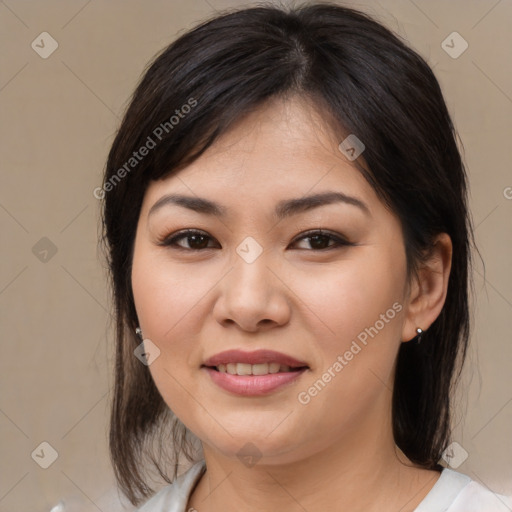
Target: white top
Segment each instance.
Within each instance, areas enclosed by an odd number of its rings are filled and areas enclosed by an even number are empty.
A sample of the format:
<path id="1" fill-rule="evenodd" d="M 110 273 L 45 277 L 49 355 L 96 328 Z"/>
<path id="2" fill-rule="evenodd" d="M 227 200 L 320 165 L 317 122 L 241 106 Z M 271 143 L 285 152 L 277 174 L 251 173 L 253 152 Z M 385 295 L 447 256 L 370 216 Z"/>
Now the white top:
<path id="1" fill-rule="evenodd" d="M 415 510 L 415 512 L 512 512 L 512 497 L 508 497 L 495 493 L 463 474 L 444 467 L 440 477 L 431 490 Z M 137 512 L 187 512 L 186 507 L 192 490 L 203 474 L 206 468 L 204 459 L 196 463 L 187 471 L 176 478 L 173 483 L 166 486 L 144 504 Z"/>

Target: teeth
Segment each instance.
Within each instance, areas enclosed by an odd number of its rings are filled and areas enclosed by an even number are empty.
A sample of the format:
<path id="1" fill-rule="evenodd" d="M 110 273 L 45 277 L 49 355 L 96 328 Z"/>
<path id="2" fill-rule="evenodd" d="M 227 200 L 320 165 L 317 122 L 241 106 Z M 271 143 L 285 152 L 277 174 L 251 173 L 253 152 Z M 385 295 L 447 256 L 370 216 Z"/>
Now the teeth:
<path id="1" fill-rule="evenodd" d="M 292 371 L 290 367 L 286 365 L 281 365 L 278 363 L 264 363 L 251 365 L 246 363 L 229 363 L 227 364 L 221 364 L 216 367 L 219 372 L 232 374 L 233 375 L 264 375 L 282 372 L 288 372 Z"/>
<path id="2" fill-rule="evenodd" d="M 276 373 L 280 371 L 284 372 L 289 371 L 290 371 L 289 367 L 288 367 L 284 365 L 283 366 L 281 370 L 281 365 L 278 363 L 269 363 L 269 373 Z"/>
<path id="3" fill-rule="evenodd" d="M 239 375 L 251 375 L 252 373 L 252 367 L 250 364 L 236 363 L 236 373 Z M 235 368 L 231 368 L 231 370 L 235 370 Z"/>

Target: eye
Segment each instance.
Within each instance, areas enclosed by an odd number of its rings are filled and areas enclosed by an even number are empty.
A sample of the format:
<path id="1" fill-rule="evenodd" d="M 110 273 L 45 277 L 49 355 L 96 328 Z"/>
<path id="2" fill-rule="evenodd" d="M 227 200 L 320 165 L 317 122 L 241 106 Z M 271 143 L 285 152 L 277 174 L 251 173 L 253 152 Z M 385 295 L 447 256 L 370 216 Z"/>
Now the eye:
<path id="1" fill-rule="evenodd" d="M 352 246 L 356 244 L 349 242 L 345 239 L 343 237 L 320 230 L 313 230 L 315 231 L 310 231 L 294 241 L 294 243 L 304 240 L 309 240 L 309 244 L 312 249 L 316 251 L 322 251 L 344 246 Z M 329 244 L 329 241 L 334 242 Z"/>
<path id="2" fill-rule="evenodd" d="M 158 242 L 158 245 L 175 248 L 188 251 L 200 251 L 205 249 L 214 248 L 215 246 L 208 245 L 208 241 L 215 240 L 204 232 L 197 230 L 184 230 L 170 236 L 166 237 Z M 312 230 L 295 239 L 292 245 L 303 240 L 309 240 L 310 248 L 316 251 L 323 251 L 343 246 L 351 246 L 355 245 L 342 237 L 322 230 Z M 179 241 L 187 240 L 187 246 L 183 246 Z"/>
<path id="3" fill-rule="evenodd" d="M 212 238 L 204 232 L 196 230 L 184 230 L 164 239 L 159 242 L 159 245 L 164 246 L 172 246 L 178 249 L 199 251 L 210 248 L 208 245 L 208 240 L 212 240 Z M 177 243 L 183 239 L 187 240 L 188 247 L 186 247 Z"/>

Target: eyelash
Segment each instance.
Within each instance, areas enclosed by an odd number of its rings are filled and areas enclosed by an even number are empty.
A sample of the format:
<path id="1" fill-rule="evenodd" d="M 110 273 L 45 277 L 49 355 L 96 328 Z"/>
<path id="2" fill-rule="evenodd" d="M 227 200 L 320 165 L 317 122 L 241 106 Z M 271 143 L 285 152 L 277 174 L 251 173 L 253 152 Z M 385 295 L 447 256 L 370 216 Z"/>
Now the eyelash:
<path id="1" fill-rule="evenodd" d="M 334 240 L 335 243 L 323 249 L 300 249 L 303 250 L 318 252 L 323 252 L 338 248 L 345 246 L 354 246 L 355 244 L 348 241 L 342 237 L 326 231 L 317 229 L 318 230 L 311 230 L 304 233 L 300 237 L 295 239 L 292 243 L 296 243 L 304 239 L 310 239 L 315 236 L 319 236 Z M 198 252 L 203 250 L 212 249 L 212 247 L 208 247 L 201 249 L 197 249 L 187 248 L 177 245 L 176 241 L 196 235 L 202 236 L 211 239 L 205 232 L 197 230 L 183 230 L 171 236 L 166 237 L 159 241 L 158 245 L 166 247 L 171 247 L 178 250 Z"/>

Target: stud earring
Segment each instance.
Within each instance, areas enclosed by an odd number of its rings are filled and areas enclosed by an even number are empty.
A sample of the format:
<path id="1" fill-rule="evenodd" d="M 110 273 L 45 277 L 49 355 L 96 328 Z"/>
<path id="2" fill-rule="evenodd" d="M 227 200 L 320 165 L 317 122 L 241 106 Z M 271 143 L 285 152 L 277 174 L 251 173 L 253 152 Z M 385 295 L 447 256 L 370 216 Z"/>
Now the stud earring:
<path id="1" fill-rule="evenodd" d="M 422 329 L 418 327 L 416 330 L 417 334 L 417 344 L 420 344 L 421 342 L 421 336 L 423 332 L 423 330 Z"/>
<path id="2" fill-rule="evenodd" d="M 141 339 L 142 342 L 143 340 L 143 336 L 142 331 L 140 327 L 137 327 L 135 330 L 136 335 Z"/>

